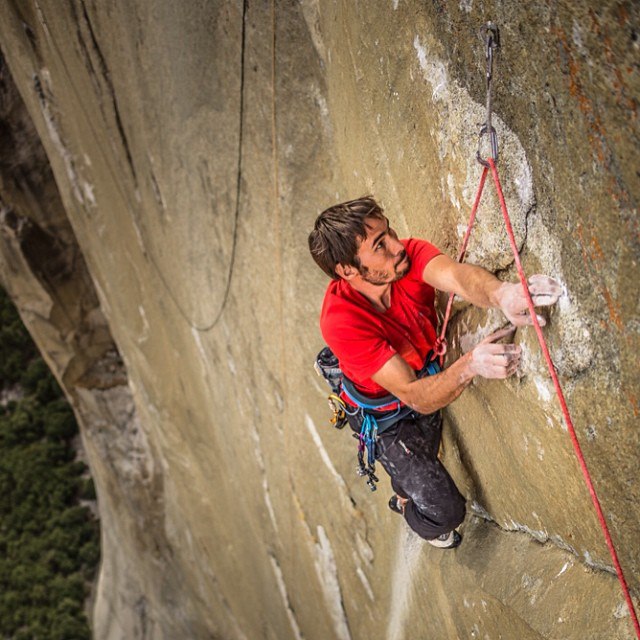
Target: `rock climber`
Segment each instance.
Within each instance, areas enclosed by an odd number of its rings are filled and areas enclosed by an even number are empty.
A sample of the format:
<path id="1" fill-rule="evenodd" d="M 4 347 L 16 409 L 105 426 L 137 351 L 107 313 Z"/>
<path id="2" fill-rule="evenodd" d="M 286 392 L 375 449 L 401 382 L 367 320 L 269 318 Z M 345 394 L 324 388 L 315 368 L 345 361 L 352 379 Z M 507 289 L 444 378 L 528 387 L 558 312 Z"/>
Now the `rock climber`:
<path id="1" fill-rule="evenodd" d="M 308 241 L 312 258 L 331 279 L 325 294 L 320 320 L 321 334 L 338 361 L 345 382 L 350 382 L 352 393 L 342 395 L 351 426 L 357 431 L 367 413 L 378 420 L 373 454 L 390 476 L 393 493 L 388 506 L 403 516 L 412 530 L 438 548 L 454 548 L 462 539 L 456 528 L 465 517 L 465 501 L 438 456 L 442 427 L 441 409 L 457 398 L 476 376 L 501 380 L 515 374 L 521 359 L 521 346 L 499 342 L 512 335 L 517 326 L 532 324 L 521 284 L 502 282 L 483 268 L 454 261 L 427 241 L 412 238 L 400 240 L 377 202 L 370 195 L 329 207 L 318 216 Z M 436 336 L 435 290 L 453 293 L 481 308 L 500 308 L 512 325 L 490 335 L 443 370 L 430 368 L 431 375 L 424 376 L 424 364 L 432 359 Z M 563 289 L 559 283 L 543 274 L 529 277 L 528 285 L 535 306 L 555 304 Z M 388 400 L 390 393 L 402 408 L 400 420 L 387 420 L 389 407 L 372 408 L 382 396 Z M 353 425 L 354 416 L 361 420 Z"/>

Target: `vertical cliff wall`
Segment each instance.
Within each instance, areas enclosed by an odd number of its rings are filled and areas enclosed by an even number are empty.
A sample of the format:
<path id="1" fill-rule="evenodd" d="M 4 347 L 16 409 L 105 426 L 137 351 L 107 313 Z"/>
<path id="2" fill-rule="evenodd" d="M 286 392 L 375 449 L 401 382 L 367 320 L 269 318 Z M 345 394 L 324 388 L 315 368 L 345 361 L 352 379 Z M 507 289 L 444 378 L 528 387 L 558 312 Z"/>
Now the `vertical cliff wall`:
<path id="1" fill-rule="evenodd" d="M 425 547 L 386 508 L 386 490 L 371 494 L 354 472 L 354 441 L 328 428 L 324 389 L 310 367 L 321 341 L 316 322 L 326 281 L 307 255 L 306 236 L 318 211 L 337 201 L 372 191 L 402 235 L 423 236 L 454 256 L 481 169 L 474 159 L 484 102 L 484 58 L 477 28 L 490 18 L 502 27 L 495 106 L 506 194 L 526 270 L 558 277 L 567 290 L 545 329 L 621 560 L 634 593 L 640 587 L 638 455 L 638 113 L 639 6 L 631 2 L 381 2 L 97 2 L 6 1 L 0 9 L 2 115 L 0 175 L 0 277 L 77 410 L 98 493 L 103 535 L 103 561 L 94 617 L 95 638 L 498 638 L 632 638 L 630 619 L 531 330 L 517 331 L 527 357 L 518 377 L 507 382 L 479 381 L 447 410 L 446 462 L 470 502 L 463 547 L 451 553 Z M 508 279 L 516 278 L 494 196 L 486 196 L 468 258 Z M 498 314 L 457 305 L 451 332 L 453 358 L 502 322 Z"/>

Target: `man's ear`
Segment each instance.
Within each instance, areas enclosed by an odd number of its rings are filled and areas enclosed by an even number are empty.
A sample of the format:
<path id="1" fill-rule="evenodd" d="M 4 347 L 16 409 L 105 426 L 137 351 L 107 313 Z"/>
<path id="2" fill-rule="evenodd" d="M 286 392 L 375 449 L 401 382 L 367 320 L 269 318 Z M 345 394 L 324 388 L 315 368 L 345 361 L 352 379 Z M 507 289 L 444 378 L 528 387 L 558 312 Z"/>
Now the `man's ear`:
<path id="1" fill-rule="evenodd" d="M 335 270 L 336 274 L 341 278 L 348 281 L 352 279 L 358 272 L 356 268 L 351 265 L 336 264 Z"/>

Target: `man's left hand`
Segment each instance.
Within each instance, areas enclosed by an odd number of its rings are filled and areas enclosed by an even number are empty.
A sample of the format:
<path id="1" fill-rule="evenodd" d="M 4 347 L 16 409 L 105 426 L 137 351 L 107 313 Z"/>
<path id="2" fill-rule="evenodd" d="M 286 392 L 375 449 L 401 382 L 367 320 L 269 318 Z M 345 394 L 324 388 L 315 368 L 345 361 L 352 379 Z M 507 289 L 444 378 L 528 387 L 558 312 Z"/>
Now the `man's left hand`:
<path id="1" fill-rule="evenodd" d="M 514 325 L 521 326 L 533 324 L 521 283 L 504 283 L 497 291 L 498 304 L 505 315 Z M 530 277 L 527 282 L 534 306 L 547 306 L 555 304 L 563 291 L 563 287 L 555 280 L 545 275 L 537 274 Z M 542 326 L 546 324 L 545 318 L 537 314 L 538 323 Z"/>

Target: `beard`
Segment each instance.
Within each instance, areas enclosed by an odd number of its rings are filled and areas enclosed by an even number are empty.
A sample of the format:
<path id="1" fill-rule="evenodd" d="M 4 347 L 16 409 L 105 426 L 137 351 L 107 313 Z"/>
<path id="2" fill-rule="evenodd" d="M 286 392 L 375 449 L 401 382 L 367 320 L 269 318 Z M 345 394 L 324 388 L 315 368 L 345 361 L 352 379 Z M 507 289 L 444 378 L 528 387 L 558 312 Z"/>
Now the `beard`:
<path id="1" fill-rule="evenodd" d="M 396 281 L 402 278 L 409 272 L 411 265 L 410 259 L 405 251 L 403 251 L 394 267 L 393 272 L 385 270 L 371 270 L 366 267 L 360 267 L 359 272 L 364 281 L 373 285 L 380 286 L 386 285 Z M 405 262 L 407 263 L 401 267 Z"/>

